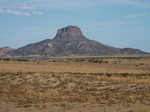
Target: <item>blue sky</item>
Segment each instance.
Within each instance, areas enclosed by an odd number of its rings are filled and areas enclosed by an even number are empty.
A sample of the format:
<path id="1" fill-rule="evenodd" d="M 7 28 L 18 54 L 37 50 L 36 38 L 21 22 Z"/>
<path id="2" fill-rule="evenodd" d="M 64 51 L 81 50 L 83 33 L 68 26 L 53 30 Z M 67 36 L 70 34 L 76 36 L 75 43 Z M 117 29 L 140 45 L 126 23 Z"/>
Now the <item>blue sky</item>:
<path id="1" fill-rule="evenodd" d="M 122 48 L 127 47 L 138 48 L 150 52 L 150 44 L 149 46 L 150 38 L 150 0 L 0 0 L 0 47 L 9 46 L 15 48 L 17 48 L 33 42 L 37 42 L 46 39 L 54 37 L 58 28 L 64 27 L 70 25 L 76 25 L 80 27 L 85 35 L 90 39 L 97 40 L 102 43 L 113 46 Z"/>

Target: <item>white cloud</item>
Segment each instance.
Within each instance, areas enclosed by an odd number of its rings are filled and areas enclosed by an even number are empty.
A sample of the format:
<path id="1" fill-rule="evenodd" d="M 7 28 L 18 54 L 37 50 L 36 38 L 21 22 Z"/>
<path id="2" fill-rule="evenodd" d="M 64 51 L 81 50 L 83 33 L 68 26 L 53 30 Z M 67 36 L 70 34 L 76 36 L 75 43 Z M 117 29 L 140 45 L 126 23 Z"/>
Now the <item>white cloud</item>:
<path id="1" fill-rule="evenodd" d="M 46 8 L 84 8 L 88 7 L 99 6 L 101 4 L 122 4 L 126 5 L 141 6 L 143 7 L 150 6 L 150 1 L 144 0 L 18 0 L 20 1 L 16 0 L 0 0 L 0 2 L 3 1 L 8 1 L 14 3 L 16 3 L 16 6 L 20 8 L 27 7 L 36 8 L 34 7 L 43 8 L 41 9 Z"/>
<path id="2" fill-rule="evenodd" d="M 21 5 L 17 5 L 9 7 L 7 8 L 12 9 L 25 10 L 35 10 L 36 8 L 27 4 L 19 4 Z"/>
<path id="3" fill-rule="evenodd" d="M 29 16 L 38 15 L 42 15 L 43 13 L 43 12 L 38 10 L 33 6 L 30 5 L 25 2 L 24 2 L 21 0 L 19 0 L 23 2 L 19 2 L 19 3 L 14 0 L 13 6 L 11 3 L 11 0 L 0 0 L 0 2 L 9 1 L 10 3 L 10 4 L 4 7 L 5 6 L 0 5 L 1 6 L 0 9 L 0 14 L 9 14 L 16 15 Z"/>
<path id="4" fill-rule="evenodd" d="M 127 5 L 129 5 L 144 8 L 146 7 L 150 8 L 150 0 L 149 2 L 146 0 L 19 0 L 21 1 L 15 0 L 0 0 L 0 2 L 4 3 L 6 1 L 10 1 L 8 2 L 13 4 L 11 6 L 10 3 L 8 7 L 4 7 L 0 8 L 1 12 L 1 14 L 7 13 L 7 14 L 9 13 L 18 15 L 22 15 L 18 13 L 21 13 L 25 15 L 33 15 L 30 13 L 35 12 L 39 12 L 36 10 L 49 9 L 53 8 L 56 9 L 74 9 L 91 8 L 97 6 L 110 4 Z M 8 10 L 3 10 L 4 8 Z M 32 12 L 27 12 L 30 11 Z M 40 13 L 42 14 L 41 11 Z M 39 15 L 38 13 L 37 15 Z"/>
<path id="5" fill-rule="evenodd" d="M 101 4 L 118 4 L 131 5 L 141 7 L 145 7 L 150 6 L 150 0 L 149 2 L 145 0 L 31 0 L 27 2 L 29 3 L 36 6 L 36 7 L 41 8 L 84 8 L 88 7 L 99 6 Z"/>
<path id="6" fill-rule="evenodd" d="M 26 16 L 39 15 L 44 14 L 42 12 L 34 11 L 28 12 L 15 10 L 5 9 L 1 9 L 0 12 L 0 14 L 7 14 L 20 15 Z"/>

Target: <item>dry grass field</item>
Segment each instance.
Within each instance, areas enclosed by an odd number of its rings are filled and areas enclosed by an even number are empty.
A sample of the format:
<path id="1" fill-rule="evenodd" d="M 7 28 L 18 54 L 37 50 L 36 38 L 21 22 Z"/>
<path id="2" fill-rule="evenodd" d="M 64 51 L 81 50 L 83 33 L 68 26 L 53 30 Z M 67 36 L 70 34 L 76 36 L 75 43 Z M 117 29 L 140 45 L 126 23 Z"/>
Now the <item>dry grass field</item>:
<path id="1" fill-rule="evenodd" d="M 44 61 L 5 61 L 1 60 L 0 65 L 0 112 L 150 112 L 150 58 L 105 58 L 75 59 L 51 59 Z"/>
<path id="2" fill-rule="evenodd" d="M 124 58 L 126 59 L 118 58 L 108 58 L 104 59 L 94 58 L 90 58 L 87 60 L 83 58 L 84 59 L 78 59 L 78 58 L 73 60 L 73 58 L 71 59 L 66 60 L 64 59 L 56 59 L 47 61 L 0 61 L 0 72 L 62 72 L 81 73 L 130 73 L 143 74 L 150 73 L 150 58 L 141 58 L 137 59 L 131 58 L 132 59 Z"/>

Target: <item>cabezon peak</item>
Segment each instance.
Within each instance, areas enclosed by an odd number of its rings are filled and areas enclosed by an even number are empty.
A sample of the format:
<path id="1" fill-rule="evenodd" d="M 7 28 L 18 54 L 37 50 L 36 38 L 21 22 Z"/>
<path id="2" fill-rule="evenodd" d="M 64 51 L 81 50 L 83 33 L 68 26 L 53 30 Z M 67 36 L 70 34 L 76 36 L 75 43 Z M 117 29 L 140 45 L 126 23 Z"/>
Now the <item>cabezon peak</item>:
<path id="1" fill-rule="evenodd" d="M 107 55 L 111 55 L 130 54 L 144 54 L 146 53 L 140 50 L 128 48 L 129 49 L 124 49 L 112 47 L 101 43 L 93 40 L 88 39 L 82 32 L 80 28 L 76 26 L 68 26 L 57 30 L 57 34 L 56 35 L 53 39 L 49 39 L 36 43 L 30 44 L 7 53 L 8 54 L 12 56 L 35 56 L 50 56 L 54 57 L 69 56 L 94 56 Z"/>
<path id="2" fill-rule="evenodd" d="M 59 29 L 58 30 L 56 35 L 54 39 L 55 40 L 67 40 L 65 39 L 70 40 L 82 40 L 87 38 L 83 35 L 83 34 L 81 30 L 78 26 L 69 26 Z"/>

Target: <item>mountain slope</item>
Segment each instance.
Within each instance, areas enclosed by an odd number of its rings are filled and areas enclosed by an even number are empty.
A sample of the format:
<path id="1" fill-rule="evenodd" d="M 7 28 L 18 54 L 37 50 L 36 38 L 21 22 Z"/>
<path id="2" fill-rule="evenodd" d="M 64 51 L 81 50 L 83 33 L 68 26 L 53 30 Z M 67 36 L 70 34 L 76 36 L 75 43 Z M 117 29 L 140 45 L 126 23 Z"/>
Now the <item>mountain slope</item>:
<path id="1" fill-rule="evenodd" d="M 143 51 L 138 49 L 128 48 L 125 48 L 121 49 L 121 54 L 147 54 L 147 53 Z"/>
<path id="2" fill-rule="evenodd" d="M 102 44 L 102 43 L 92 40 L 90 40 L 86 37 L 84 36 L 79 27 L 75 26 L 69 26 L 58 30 L 56 35 L 52 40 L 48 39 L 37 43 L 31 44 L 28 45 L 13 51 L 9 53 L 10 55 L 17 56 L 26 56 L 31 55 L 50 56 L 95 56 L 104 55 L 108 55 L 125 54 L 123 53 L 130 54 L 141 54 L 146 53 L 140 50 L 128 48 L 124 49 L 116 48 Z"/>
<path id="3" fill-rule="evenodd" d="M 13 51 L 15 49 L 8 47 L 2 47 L 4 48 L 0 48 L 0 57 L 2 57 L 6 56 L 8 52 Z"/>

